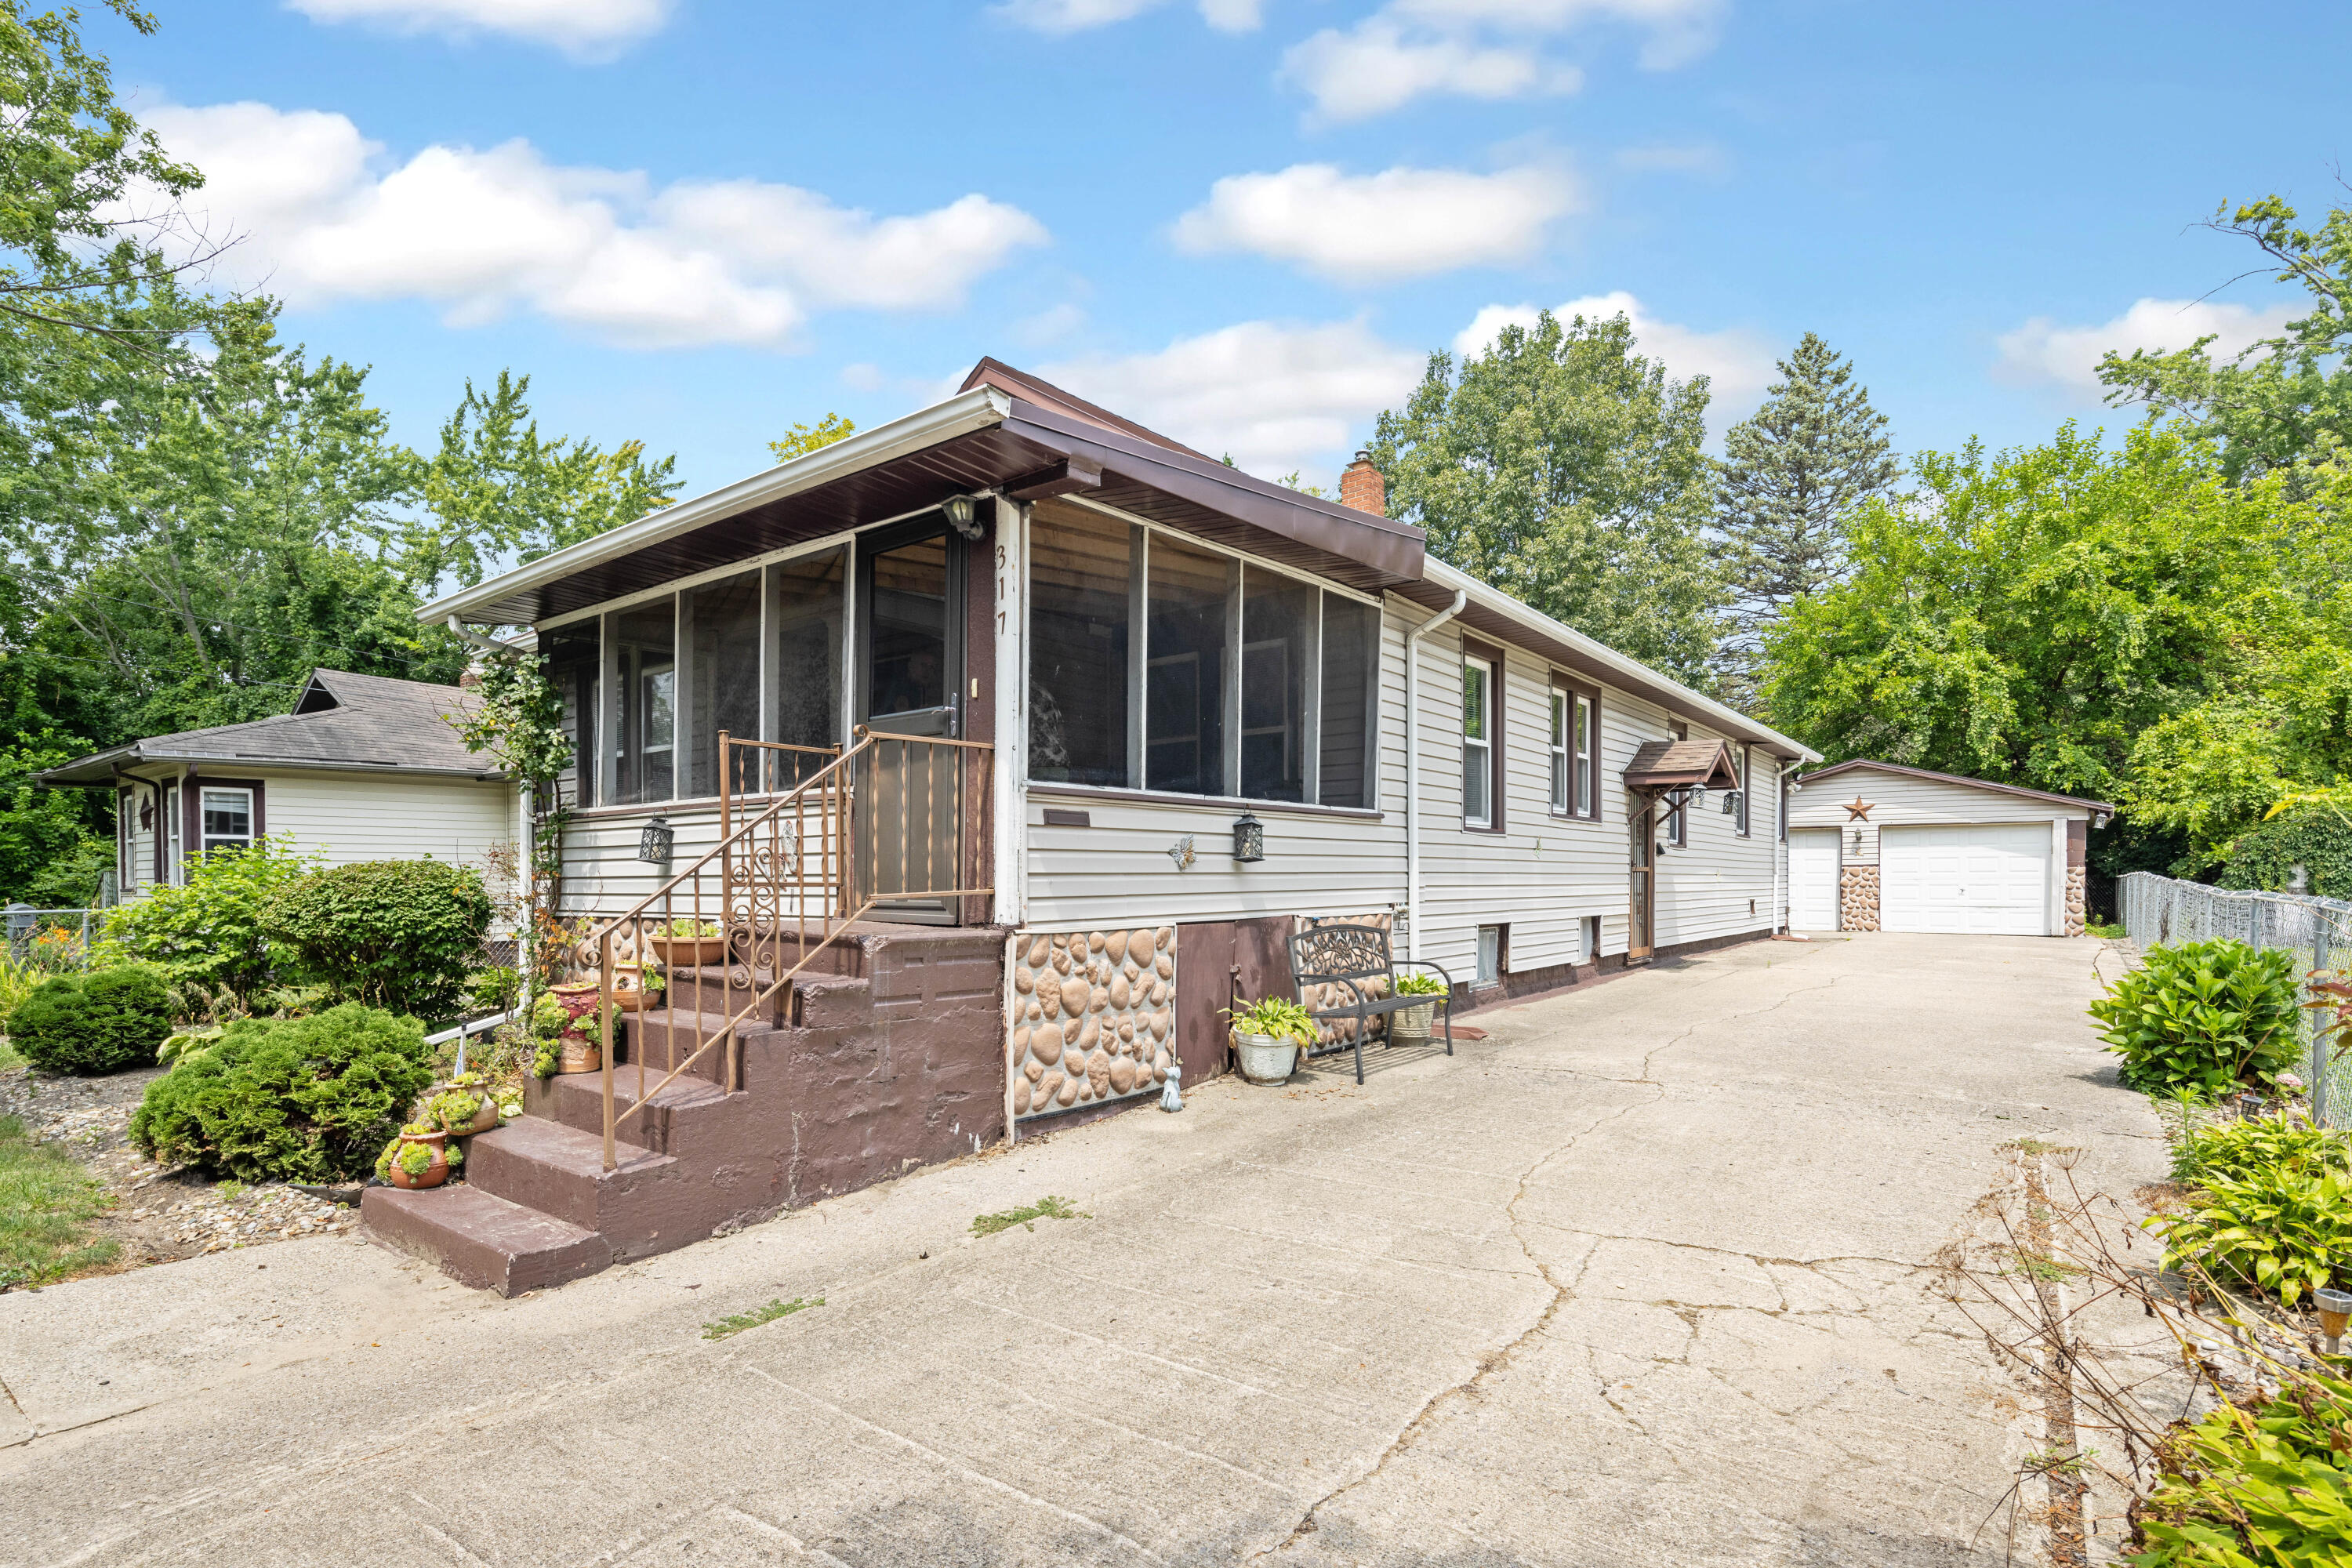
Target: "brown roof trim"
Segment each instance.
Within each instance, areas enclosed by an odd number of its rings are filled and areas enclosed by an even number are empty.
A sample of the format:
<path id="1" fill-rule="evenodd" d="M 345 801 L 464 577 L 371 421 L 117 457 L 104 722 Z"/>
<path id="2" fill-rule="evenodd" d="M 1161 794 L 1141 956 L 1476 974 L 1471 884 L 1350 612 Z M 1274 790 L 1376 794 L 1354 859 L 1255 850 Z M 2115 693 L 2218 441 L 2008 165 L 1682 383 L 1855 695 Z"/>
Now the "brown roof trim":
<path id="1" fill-rule="evenodd" d="M 1324 573 L 1372 589 L 1419 583 L 1424 560 L 1423 533 L 1419 528 L 1289 489 L 1217 462 L 1017 399 L 1002 429 L 1011 437 L 1091 458 L 1109 476 L 1118 476 L 1334 560 Z M 1104 491 L 1115 489 L 1107 477 Z"/>
<path id="2" fill-rule="evenodd" d="M 961 394 L 983 384 L 993 386 L 1023 401 L 1205 461 L 1215 461 L 1202 453 L 1093 404 L 1050 383 L 990 357 L 982 357 L 958 389 Z"/>
<path id="3" fill-rule="evenodd" d="M 1793 777 L 1790 783 L 1801 785 L 1858 769 L 1874 769 L 1925 780 L 1982 789 L 2023 798 L 2078 806 L 2113 816 L 2117 807 L 2105 801 L 2039 790 L 1871 759 L 1852 759 Z"/>
<path id="4" fill-rule="evenodd" d="M 1628 788 L 1637 793 L 1654 793 L 1680 788 L 1738 789 L 1741 784 L 1727 740 L 1653 740 L 1641 744 L 1621 776 Z"/>

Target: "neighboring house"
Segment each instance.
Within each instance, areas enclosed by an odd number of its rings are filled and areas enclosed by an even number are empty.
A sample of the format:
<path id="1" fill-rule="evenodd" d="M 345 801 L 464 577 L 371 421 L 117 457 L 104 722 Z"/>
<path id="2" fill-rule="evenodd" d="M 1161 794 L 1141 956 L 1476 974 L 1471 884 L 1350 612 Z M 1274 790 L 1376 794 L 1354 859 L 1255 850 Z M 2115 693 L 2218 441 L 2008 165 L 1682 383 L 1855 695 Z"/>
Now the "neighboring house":
<path id="1" fill-rule="evenodd" d="M 492 847 L 515 845 L 520 823 L 518 794 L 488 759 L 468 751 L 446 717 L 474 700 L 469 691 L 455 687 L 321 669 L 314 671 L 288 715 L 152 737 L 82 758 L 37 775 L 44 785 L 111 786 L 116 809 L 119 887 L 127 901 L 158 883 L 179 883 L 191 858 L 207 851 L 247 845 L 264 836 L 284 836 L 295 850 L 335 863 L 428 857 L 477 867 Z"/>
<path id="2" fill-rule="evenodd" d="M 1868 760 L 1854 759 L 1795 778 L 1787 812 L 1792 925 L 1795 929 L 2029 935 L 2081 935 L 2084 930 L 2087 835 L 2114 816 L 2109 803 Z"/>

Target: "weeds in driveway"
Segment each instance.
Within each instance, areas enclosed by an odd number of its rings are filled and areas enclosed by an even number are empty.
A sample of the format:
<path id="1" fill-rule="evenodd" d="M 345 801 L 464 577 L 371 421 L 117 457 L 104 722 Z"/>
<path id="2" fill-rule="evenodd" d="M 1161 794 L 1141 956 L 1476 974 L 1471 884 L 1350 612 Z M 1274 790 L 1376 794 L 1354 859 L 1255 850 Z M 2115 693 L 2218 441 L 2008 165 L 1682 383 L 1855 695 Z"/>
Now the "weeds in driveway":
<path id="1" fill-rule="evenodd" d="M 796 1298 L 789 1302 L 774 1299 L 762 1307 L 703 1325 L 703 1338 L 708 1341 L 723 1340 L 743 1331 L 806 1310 L 825 1305 L 823 1298 L 809 1300 Z"/>
<path id="2" fill-rule="evenodd" d="M 0 1289 L 48 1283 L 110 1263 L 118 1252 L 115 1242 L 88 1240 L 86 1224 L 108 1208 L 110 1201 L 102 1186 L 60 1149 L 30 1142 L 19 1118 L 0 1118 Z"/>
<path id="3" fill-rule="evenodd" d="M 1091 1218 L 1090 1215 L 1076 1209 L 1072 1200 L 1048 1194 L 1034 1205 L 975 1217 L 970 1230 L 974 1237 L 992 1236 L 1018 1225 L 1033 1232 L 1037 1218 L 1076 1219 Z"/>

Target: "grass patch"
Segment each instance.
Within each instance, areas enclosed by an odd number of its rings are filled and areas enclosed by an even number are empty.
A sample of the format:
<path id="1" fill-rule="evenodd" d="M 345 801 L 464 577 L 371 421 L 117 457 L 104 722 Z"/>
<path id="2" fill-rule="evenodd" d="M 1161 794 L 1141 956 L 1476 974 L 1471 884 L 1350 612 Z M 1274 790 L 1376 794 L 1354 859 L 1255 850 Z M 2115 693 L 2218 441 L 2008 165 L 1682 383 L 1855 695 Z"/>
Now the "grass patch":
<path id="1" fill-rule="evenodd" d="M 708 1341 L 718 1341 L 805 1310 L 824 1305 L 824 1298 L 810 1300 L 796 1298 L 789 1302 L 774 1299 L 762 1307 L 703 1325 L 703 1338 Z"/>
<path id="2" fill-rule="evenodd" d="M 119 1250 L 113 1241 L 88 1241 L 84 1226 L 111 1203 L 103 1187 L 61 1150 L 31 1142 L 19 1118 L 0 1118 L 0 1288 L 44 1284 L 107 1264 Z"/>
<path id="3" fill-rule="evenodd" d="M 970 1230 L 974 1237 L 992 1236 L 1018 1226 L 1034 1232 L 1035 1220 L 1041 1218 L 1072 1219 L 1089 1218 L 1089 1215 L 1076 1209 L 1072 1200 L 1048 1194 L 1034 1205 L 975 1217 Z"/>
<path id="4" fill-rule="evenodd" d="M 24 1066 L 25 1058 L 10 1044 L 5 1037 L 0 1035 L 0 1072 Z"/>

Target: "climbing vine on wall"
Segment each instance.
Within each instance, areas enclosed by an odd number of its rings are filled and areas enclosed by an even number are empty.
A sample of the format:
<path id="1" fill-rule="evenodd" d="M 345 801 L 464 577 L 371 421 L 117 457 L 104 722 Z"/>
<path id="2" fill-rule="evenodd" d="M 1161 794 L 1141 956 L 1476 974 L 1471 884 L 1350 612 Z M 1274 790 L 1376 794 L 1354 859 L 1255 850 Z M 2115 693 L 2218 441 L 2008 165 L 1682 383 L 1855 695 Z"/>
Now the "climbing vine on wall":
<path id="1" fill-rule="evenodd" d="M 494 758 L 509 777 L 530 788 L 532 801 L 532 840 L 524 895 L 540 978 L 548 979 L 569 959 L 565 930 L 555 915 L 561 894 L 562 835 L 571 811 L 561 800 L 556 783 L 573 759 L 573 743 L 564 730 L 562 697 L 546 679 L 539 658 L 520 653 L 490 657 L 481 670 L 476 706 L 449 719 L 469 748 Z"/>

